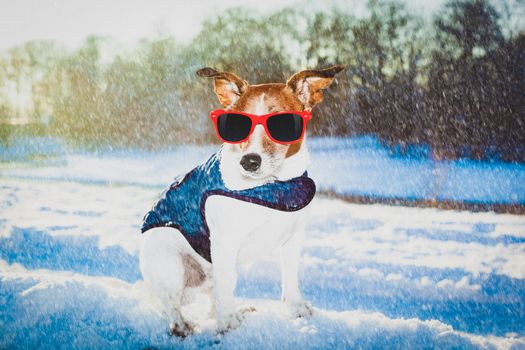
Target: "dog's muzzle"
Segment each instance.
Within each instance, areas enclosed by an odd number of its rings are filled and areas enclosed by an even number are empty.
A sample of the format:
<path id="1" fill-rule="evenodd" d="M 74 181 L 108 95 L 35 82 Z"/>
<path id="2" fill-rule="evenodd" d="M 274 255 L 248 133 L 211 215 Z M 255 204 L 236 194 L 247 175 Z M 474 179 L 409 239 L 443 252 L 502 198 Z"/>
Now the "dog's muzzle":
<path id="1" fill-rule="evenodd" d="M 251 154 L 244 155 L 241 159 L 240 163 L 241 165 L 246 171 L 253 172 L 260 168 L 261 163 L 262 159 L 259 155 L 254 153 L 249 153 Z"/>

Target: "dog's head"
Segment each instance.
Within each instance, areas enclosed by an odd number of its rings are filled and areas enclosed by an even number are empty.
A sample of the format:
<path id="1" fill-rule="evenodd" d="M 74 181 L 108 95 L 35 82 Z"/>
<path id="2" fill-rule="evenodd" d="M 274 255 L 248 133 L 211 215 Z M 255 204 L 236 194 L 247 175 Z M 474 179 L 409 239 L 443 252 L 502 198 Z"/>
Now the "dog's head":
<path id="1" fill-rule="evenodd" d="M 210 68 L 202 68 L 196 73 L 200 76 L 214 79 L 214 90 L 224 109 L 229 110 L 259 115 L 283 111 L 302 111 L 311 109 L 323 100 L 323 90 L 329 87 L 337 73 L 345 68 L 338 65 L 326 69 L 301 71 L 290 77 L 286 83 L 276 83 L 253 85 L 234 74 L 229 72 L 220 72 Z M 305 171 L 308 161 L 308 155 L 303 140 L 288 145 L 275 143 L 270 139 L 261 125 L 257 125 L 247 141 L 237 144 L 224 143 L 222 152 L 221 163 L 228 164 L 221 167 L 226 184 L 231 188 L 246 188 L 273 181 L 274 179 L 284 180 L 300 175 Z M 244 183 L 239 185 L 239 181 Z"/>

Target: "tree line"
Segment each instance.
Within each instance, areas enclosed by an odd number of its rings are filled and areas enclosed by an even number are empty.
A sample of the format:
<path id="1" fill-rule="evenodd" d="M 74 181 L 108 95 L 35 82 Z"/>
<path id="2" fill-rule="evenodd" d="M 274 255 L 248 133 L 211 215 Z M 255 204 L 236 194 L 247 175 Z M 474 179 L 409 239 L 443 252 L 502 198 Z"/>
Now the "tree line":
<path id="1" fill-rule="evenodd" d="M 42 133 L 59 136 L 80 145 L 156 148 L 187 142 L 208 142 L 215 139 L 207 115 L 218 106 L 209 82 L 195 77 L 195 71 L 206 65 L 234 72 L 251 83 L 283 82 L 298 69 L 321 67 L 335 63 L 344 64 L 347 68 L 327 94 L 323 103 L 315 112 L 310 131 L 313 135 L 346 135 L 375 134 L 387 145 L 404 150 L 416 142 L 429 144 L 436 159 L 456 159 L 460 157 L 525 161 L 525 33 L 522 21 L 525 5 L 523 0 L 492 2 L 488 0 L 449 0 L 430 22 L 413 14 L 403 3 L 393 0 L 368 0 L 366 14 L 358 17 L 340 9 L 312 12 L 290 7 L 264 16 L 242 8 L 234 8 L 205 21 L 199 34 L 187 45 L 170 38 L 159 40 L 142 40 L 135 49 L 116 53 L 110 38 L 89 37 L 80 48 L 72 52 L 61 48 L 58 43 L 44 41 L 30 42 L 0 54 L 0 138 L 7 139 L 13 121 L 28 122 Z"/>

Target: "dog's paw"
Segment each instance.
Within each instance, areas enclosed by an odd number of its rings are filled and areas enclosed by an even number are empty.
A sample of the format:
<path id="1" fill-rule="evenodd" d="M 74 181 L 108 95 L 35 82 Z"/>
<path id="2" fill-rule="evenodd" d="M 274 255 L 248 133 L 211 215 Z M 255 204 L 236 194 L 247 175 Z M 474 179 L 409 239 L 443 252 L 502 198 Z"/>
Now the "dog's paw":
<path id="1" fill-rule="evenodd" d="M 255 312 L 257 312 L 257 309 L 253 306 L 243 306 L 239 308 L 238 307 L 238 312 L 244 315 L 245 314 Z"/>
<path id="2" fill-rule="evenodd" d="M 314 310 L 312 306 L 309 302 L 302 300 L 303 301 L 293 302 L 285 302 L 285 303 L 287 307 L 288 311 L 292 317 L 299 318 L 306 318 L 310 317 L 314 314 Z"/>
<path id="3" fill-rule="evenodd" d="M 194 333 L 195 327 L 195 325 L 191 322 L 187 320 L 182 320 L 175 322 L 171 322 L 169 328 L 170 326 L 169 334 L 173 336 L 181 337 L 183 338 Z"/>
<path id="4" fill-rule="evenodd" d="M 221 334 L 223 334 L 227 332 L 235 329 L 239 327 L 244 319 L 244 313 L 242 312 L 235 312 L 237 313 L 232 313 L 225 316 L 220 317 L 217 321 L 217 332 Z"/>

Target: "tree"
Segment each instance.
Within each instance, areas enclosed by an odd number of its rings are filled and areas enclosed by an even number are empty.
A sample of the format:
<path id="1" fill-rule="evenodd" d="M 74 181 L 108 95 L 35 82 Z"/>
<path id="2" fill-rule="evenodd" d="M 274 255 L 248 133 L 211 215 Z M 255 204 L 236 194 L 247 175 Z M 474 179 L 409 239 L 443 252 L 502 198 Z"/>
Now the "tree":
<path id="1" fill-rule="evenodd" d="M 501 117 L 505 114 L 504 107 L 498 97 L 501 90 L 507 89 L 498 80 L 502 77 L 494 70 L 498 63 L 494 61 L 494 53 L 505 42 L 498 23 L 498 12 L 485 0 L 453 0 L 446 3 L 444 10 L 435 18 L 437 48 L 433 54 L 432 67 L 429 74 L 428 113 L 431 118 L 427 127 L 431 132 L 430 142 L 440 157 L 470 156 L 477 159 L 485 157 L 485 151 L 495 140 L 494 128 L 499 124 Z"/>
<path id="2" fill-rule="evenodd" d="M 83 143 L 88 140 L 100 142 L 106 140 L 103 131 L 104 121 L 101 117 L 101 97 L 102 93 L 101 84 L 100 46 L 101 38 L 93 37 L 88 37 L 82 47 L 74 53 L 60 61 L 55 70 L 51 81 L 54 85 L 53 106 L 54 117 L 51 123 L 52 128 L 59 134 L 77 142 Z"/>
<path id="3" fill-rule="evenodd" d="M 435 21 L 441 50 L 448 53 L 453 56 L 455 52 L 459 52 L 459 58 L 463 60 L 494 50 L 503 42 L 503 36 L 500 28 L 498 24 L 499 15 L 494 8 L 487 0 L 453 0 L 446 3 L 444 10 L 440 16 Z"/>

